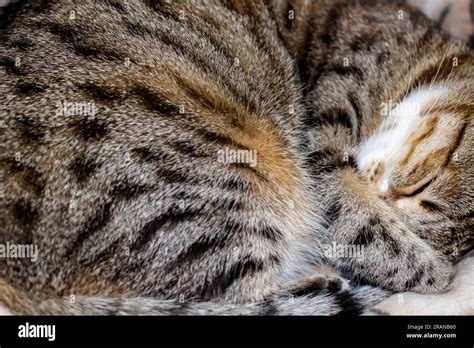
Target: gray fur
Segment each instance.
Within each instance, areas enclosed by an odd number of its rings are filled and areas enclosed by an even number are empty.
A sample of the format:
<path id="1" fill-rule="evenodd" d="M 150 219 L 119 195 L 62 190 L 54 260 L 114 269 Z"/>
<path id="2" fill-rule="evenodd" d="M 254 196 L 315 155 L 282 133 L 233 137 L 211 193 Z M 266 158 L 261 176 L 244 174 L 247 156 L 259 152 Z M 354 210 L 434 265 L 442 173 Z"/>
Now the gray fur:
<path id="1" fill-rule="evenodd" d="M 336 6 L 315 6 L 308 2 L 292 4 L 297 13 L 304 10 L 314 15 L 290 28 L 283 22 L 289 6 L 284 1 L 247 3 L 220 1 L 206 3 L 129 1 L 125 3 L 82 1 L 69 4 L 53 1 L 45 8 L 26 4 L 5 33 L 1 46 L 0 93 L 5 96 L 0 111 L 7 126 L 0 134 L 6 149 L 1 158 L 5 195 L 0 212 L 1 242 L 38 244 L 41 256 L 37 264 L 25 259 L 0 259 L 0 277 L 8 284 L 0 298 L 16 313 L 35 314 L 310 314 L 360 313 L 387 295 L 386 290 L 432 292 L 445 288 L 453 274 L 449 258 L 434 249 L 377 197 L 361 198 L 354 187 L 365 186 L 351 159 L 362 136 L 349 133 L 340 125 L 308 128 L 306 122 L 319 123 L 317 111 L 334 104 L 348 108 L 346 89 L 357 83 L 342 78 L 308 79 L 301 66 L 316 72 L 321 58 L 330 59 L 316 36 L 305 36 L 310 31 L 317 30 L 321 18 L 329 19 Z M 353 278 L 376 286 L 329 290 L 333 277 L 314 276 L 311 270 L 323 264 L 330 264 Z M 324 246 L 330 243 L 353 244 L 370 235 L 364 260 L 325 257 Z M 257 150 L 258 166 L 219 163 L 216 153 L 224 148 Z M 96 115 L 58 115 L 56 105 L 60 101 L 96 103 Z M 309 294 L 288 299 L 290 293 L 312 289 L 316 283 L 319 287 Z M 363 86 L 356 97 L 363 100 L 368 87 Z M 16 303 L 5 293 L 21 293 Z M 74 302 L 61 299 L 73 294 Z M 368 105 L 360 110 L 368 117 Z"/>

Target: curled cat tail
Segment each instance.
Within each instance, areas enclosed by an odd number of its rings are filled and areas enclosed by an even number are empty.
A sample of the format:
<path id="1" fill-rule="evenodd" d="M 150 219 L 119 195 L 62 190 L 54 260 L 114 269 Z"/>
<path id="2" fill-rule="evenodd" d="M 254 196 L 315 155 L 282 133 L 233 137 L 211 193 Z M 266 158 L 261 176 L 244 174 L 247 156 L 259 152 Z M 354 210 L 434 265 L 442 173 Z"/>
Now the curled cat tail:
<path id="1" fill-rule="evenodd" d="M 0 280 L 0 300 L 14 315 L 359 315 L 378 303 L 389 295 L 387 291 L 369 286 L 362 286 L 336 291 L 329 289 L 312 291 L 311 288 L 301 289 L 297 292 L 283 294 L 265 302 L 236 304 L 215 301 L 203 302 L 168 300 L 147 297 L 121 298 L 88 297 L 78 296 L 74 298 L 70 297 L 41 300 L 33 300 Z"/>

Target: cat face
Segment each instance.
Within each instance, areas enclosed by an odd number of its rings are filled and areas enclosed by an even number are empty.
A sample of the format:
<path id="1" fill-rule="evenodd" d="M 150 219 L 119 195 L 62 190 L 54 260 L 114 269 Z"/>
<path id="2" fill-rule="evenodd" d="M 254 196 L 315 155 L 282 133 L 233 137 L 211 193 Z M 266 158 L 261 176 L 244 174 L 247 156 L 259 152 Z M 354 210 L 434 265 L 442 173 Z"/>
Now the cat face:
<path id="1" fill-rule="evenodd" d="M 421 234 L 434 241 L 449 253 L 455 253 L 473 246 L 471 218 L 474 194 L 474 181 L 472 135 L 473 130 L 472 119 L 474 108 L 472 101 L 472 92 L 460 91 L 454 92 L 445 86 L 439 86 L 435 88 L 420 88 L 415 90 L 389 111 L 379 128 L 372 136 L 361 144 L 357 158 L 358 167 L 375 193 L 391 205 L 412 223 Z"/>

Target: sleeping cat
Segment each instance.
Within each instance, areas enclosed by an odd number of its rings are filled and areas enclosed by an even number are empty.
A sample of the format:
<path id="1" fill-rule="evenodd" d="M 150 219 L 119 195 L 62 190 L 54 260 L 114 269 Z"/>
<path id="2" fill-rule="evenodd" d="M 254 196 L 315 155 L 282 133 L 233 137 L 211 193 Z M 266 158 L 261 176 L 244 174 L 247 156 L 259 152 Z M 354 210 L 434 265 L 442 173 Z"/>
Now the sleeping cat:
<path id="1" fill-rule="evenodd" d="M 0 259 L 0 302 L 16 314 L 359 314 L 394 291 L 436 292 L 447 287 L 453 274 L 451 263 L 473 246 L 472 227 L 473 174 L 472 170 L 473 56 L 461 43 L 451 41 L 407 6 L 369 1 L 202 1 L 83 1 L 67 3 L 56 1 L 13 4 L 3 28 L 0 54 L 2 106 L 1 153 L 2 186 L 0 244 L 38 246 L 39 260 L 12 257 Z M 355 258 L 329 252 L 331 247 L 359 246 L 362 254 Z"/>

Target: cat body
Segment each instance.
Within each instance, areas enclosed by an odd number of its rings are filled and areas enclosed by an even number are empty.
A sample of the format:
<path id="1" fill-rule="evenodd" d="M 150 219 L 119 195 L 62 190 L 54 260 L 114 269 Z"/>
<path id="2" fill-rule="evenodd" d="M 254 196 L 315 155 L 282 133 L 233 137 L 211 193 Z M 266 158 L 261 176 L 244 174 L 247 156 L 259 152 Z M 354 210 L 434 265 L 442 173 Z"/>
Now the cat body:
<path id="1" fill-rule="evenodd" d="M 446 287 L 452 276 L 453 249 L 460 254 L 472 246 L 472 170 L 469 165 L 472 104 L 472 54 L 459 43 L 453 43 L 405 7 L 368 2 L 231 2 L 76 1 L 71 3 L 53 2 L 23 5 L 5 26 L 0 59 L 4 100 L 0 111 L 6 127 L 1 130 L 4 197 L 0 214 L 2 243 L 38 245 L 39 259 L 0 258 L 0 301 L 17 314 L 317 314 L 360 313 L 392 291 L 434 292 Z M 399 159 L 359 152 L 376 131 L 388 129 L 397 117 L 391 107 L 385 120 L 379 108 L 386 101 L 402 102 L 419 87 L 429 89 L 437 66 L 441 66 L 439 80 L 459 101 L 438 96 L 437 113 L 451 117 L 464 135 L 443 129 L 452 137 L 450 150 L 436 156 L 444 159 L 432 170 L 442 174 L 454 151 L 460 149 L 460 179 L 445 195 L 462 204 L 449 222 L 455 224 L 456 239 L 443 219 L 431 230 L 423 229 L 426 213 L 401 213 L 392 187 L 407 187 L 411 179 L 395 173 Z M 364 246 L 364 257 L 345 258 L 324 253 L 329 244 Z M 328 265 L 367 285 L 353 285 L 327 270 Z M 384 173 L 391 177 L 365 174 L 381 160 L 386 160 Z M 446 216 L 447 202 L 428 214 L 432 222 Z M 402 7 L 409 17 L 399 22 L 392 18 Z M 406 161 L 414 167 L 425 159 L 420 154 Z M 457 56 L 457 70 L 445 72 Z M 358 16 L 364 8 L 368 17 Z"/>

